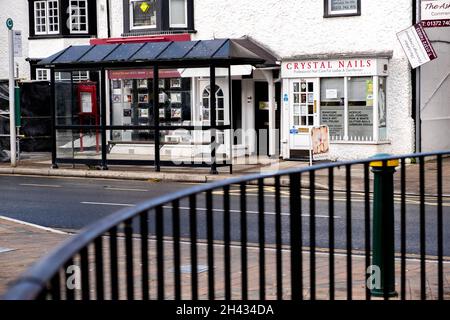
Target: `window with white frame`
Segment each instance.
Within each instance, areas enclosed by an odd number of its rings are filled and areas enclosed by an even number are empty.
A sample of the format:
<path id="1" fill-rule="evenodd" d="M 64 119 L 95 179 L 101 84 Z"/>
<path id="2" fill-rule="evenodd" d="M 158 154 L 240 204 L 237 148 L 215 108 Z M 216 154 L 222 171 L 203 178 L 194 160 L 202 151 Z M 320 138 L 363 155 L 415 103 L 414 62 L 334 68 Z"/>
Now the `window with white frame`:
<path id="1" fill-rule="evenodd" d="M 170 8 L 170 27 L 179 28 L 183 28 L 187 27 L 187 0 L 169 0 Z"/>
<path id="2" fill-rule="evenodd" d="M 387 139 L 386 122 L 386 77 L 373 77 L 355 77 L 321 78 L 320 115 L 320 123 L 329 126 L 330 132 L 330 137 L 332 141 L 384 141 Z"/>
<path id="3" fill-rule="evenodd" d="M 130 0 L 130 30 L 137 29 L 156 28 L 157 24 L 157 0 L 138 1 L 140 0 Z"/>
<path id="4" fill-rule="evenodd" d="M 36 80 L 43 81 L 49 81 L 50 79 L 50 74 L 49 69 L 36 69 Z"/>
<path id="5" fill-rule="evenodd" d="M 87 0 L 70 0 L 69 11 L 69 29 L 71 33 L 88 33 L 89 28 L 88 27 L 88 5 Z"/>
<path id="6" fill-rule="evenodd" d="M 75 82 L 79 82 L 89 80 L 89 72 L 87 71 L 74 71 L 72 72 L 73 76 L 73 81 Z M 68 72 L 56 72 L 55 75 L 55 80 L 58 81 L 69 81 L 71 80 L 70 73 Z"/>
<path id="7" fill-rule="evenodd" d="M 59 34 L 59 9 L 58 0 L 47 0 L 45 1 L 38 1 L 34 2 L 35 34 L 39 35 L 54 34 Z"/>

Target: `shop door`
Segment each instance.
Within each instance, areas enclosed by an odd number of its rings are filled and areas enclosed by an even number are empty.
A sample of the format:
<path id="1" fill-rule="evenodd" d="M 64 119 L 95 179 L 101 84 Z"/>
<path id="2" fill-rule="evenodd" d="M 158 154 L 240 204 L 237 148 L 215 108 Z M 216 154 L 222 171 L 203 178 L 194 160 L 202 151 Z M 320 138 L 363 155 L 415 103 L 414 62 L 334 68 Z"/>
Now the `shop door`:
<path id="1" fill-rule="evenodd" d="M 291 81 L 291 93 L 289 139 L 291 158 L 294 157 L 307 155 L 307 153 L 297 151 L 302 151 L 309 150 L 310 144 L 309 132 L 312 127 L 319 125 L 319 112 L 318 108 L 319 104 L 319 81 L 318 77 L 313 79 L 296 79 Z"/>
<path id="2" fill-rule="evenodd" d="M 269 155 L 269 109 L 261 107 L 261 103 L 269 103 L 268 83 L 256 81 L 255 84 L 255 125 L 257 141 L 257 155 Z"/>
<path id="3" fill-rule="evenodd" d="M 230 123 L 229 104 L 228 79 L 216 79 L 216 89 L 211 90 L 209 78 L 208 80 L 201 80 L 199 83 L 199 95 L 200 102 L 199 104 L 200 108 L 199 112 L 202 126 L 209 126 L 211 118 L 211 95 L 215 93 L 216 103 L 216 126 L 229 125 Z M 220 146 L 218 148 L 217 153 L 223 153 L 230 154 L 229 149 L 231 146 L 230 136 L 231 130 L 218 130 L 217 135 L 217 140 Z M 210 138 L 209 132 L 205 132 L 203 141 L 210 142 Z"/>

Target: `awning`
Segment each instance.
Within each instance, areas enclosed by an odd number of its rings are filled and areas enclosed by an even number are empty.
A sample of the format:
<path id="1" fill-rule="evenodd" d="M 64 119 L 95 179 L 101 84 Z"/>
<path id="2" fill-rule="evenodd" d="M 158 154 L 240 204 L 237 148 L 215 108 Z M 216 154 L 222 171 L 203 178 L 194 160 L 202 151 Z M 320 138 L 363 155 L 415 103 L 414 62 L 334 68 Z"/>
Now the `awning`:
<path id="1" fill-rule="evenodd" d="M 184 69 L 177 69 L 183 78 L 198 77 L 210 77 L 210 68 L 186 68 Z M 237 76 L 250 75 L 254 69 L 252 65 L 231 65 L 231 76 Z M 216 71 L 216 76 L 221 77 L 228 77 L 228 69 L 218 68 Z"/>
<path id="2" fill-rule="evenodd" d="M 151 65 L 161 65 L 165 66 L 180 65 L 205 66 L 213 64 L 265 66 L 273 64 L 276 58 L 263 48 L 247 39 L 224 39 L 189 41 L 181 41 L 111 44 L 93 45 L 71 46 L 39 62 L 39 66 L 59 68 L 94 67 L 114 68 Z"/>

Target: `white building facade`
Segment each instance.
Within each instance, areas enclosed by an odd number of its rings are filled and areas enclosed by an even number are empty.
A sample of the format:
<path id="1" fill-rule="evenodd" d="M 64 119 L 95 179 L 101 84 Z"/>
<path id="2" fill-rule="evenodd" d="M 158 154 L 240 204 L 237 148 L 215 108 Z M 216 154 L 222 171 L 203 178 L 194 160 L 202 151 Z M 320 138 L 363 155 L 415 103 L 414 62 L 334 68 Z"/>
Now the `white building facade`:
<path id="1" fill-rule="evenodd" d="M 30 13 L 28 60 L 33 64 L 71 45 L 89 44 L 92 38 L 115 39 L 116 43 L 127 42 L 133 37 L 133 42 L 152 41 L 152 37 L 184 36 L 191 40 L 200 40 L 247 37 L 277 58 L 276 66 L 256 69 L 242 66 L 233 72 L 233 87 L 229 88 L 229 82 L 224 80 L 221 88 L 226 98 L 229 90 L 233 91 L 232 101 L 225 102 L 239 105 L 233 119 L 233 126 L 246 133 L 238 142 L 237 152 L 250 154 L 258 151 L 258 146 L 267 143 L 267 155 L 287 159 L 297 159 L 307 155 L 309 147 L 308 131 L 312 126 L 329 125 L 332 159 L 350 159 L 363 158 L 379 153 L 405 154 L 415 151 L 415 125 L 412 107 L 413 96 L 411 67 L 395 35 L 413 24 L 413 0 L 388 1 L 350 0 L 282 0 L 151 0 L 147 1 L 129 0 L 57 0 L 37 1 L 19 1 Z M 191 78 L 192 115 L 202 114 L 201 99 L 208 76 L 194 73 Z M 46 72 L 32 66 L 29 71 L 32 79 L 47 79 Z M 71 5 L 82 6 L 86 11 L 71 12 Z M 38 16 L 40 7 L 45 6 L 45 22 Z M 79 74 L 80 80 L 89 75 Z"/>

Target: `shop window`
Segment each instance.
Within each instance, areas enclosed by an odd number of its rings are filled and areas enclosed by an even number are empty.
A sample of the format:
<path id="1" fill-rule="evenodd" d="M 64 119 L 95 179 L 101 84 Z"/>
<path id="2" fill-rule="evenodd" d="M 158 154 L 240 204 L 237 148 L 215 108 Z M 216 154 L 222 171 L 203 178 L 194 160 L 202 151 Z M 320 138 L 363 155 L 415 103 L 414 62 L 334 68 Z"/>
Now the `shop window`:
<path id="1" fill-rule="evenodd" d="M 151 32 L 177 30 L 193 30 L 193 0 L 124 0 L 124 33 L 135 32 L 143 33 L 147 32 Z"/>
<path id="2" fill-rule="evenodd" d="M 324 17 L 332 17 L 353 16 L 357 16 L 361 15 L 361 4 L 360 0 L 324 0 Z"/>
<path id="3" fill-rule="evenodd" d="M 70 15 L 69 19 L 70 23 L 70 33 L 88 33 L 88 7 L 87 0 L 70 0 L 70 5 L 69 9 Z"/>
<path id="4" fill-rule="evenodd" d="M 321 102 L 320 123 L 328 125 L 330 132 L 330 136 L 331 140 L 343 140 L 345 133 L 344 127 L 345 101 L 345 78 L 325 78 L 321 80 Z"/>
<path id="5" fill-rule="evenodd" d="M 343 78 L 325 78 L 321 79 L 321 101 L 320 120 L 321 124 L 328 125 L 330 132 L 330 140 L 335 141 L 345 140 L 348 141 L 375 141 L 373 140 L 384 141 L 387 139 L 386 122 L 386 77 L 345 77 Z M 377 108 L 378 119 L 375 119 L 375 108 Z M 375 100 L 375 93 L 376 87 L 378 91 Z M 378 128 L 373 127 L 377 122 Z M 378 85 L 374 84 L 378 78 Z M 375 136 L 378 129 L 378 137 Z"/>
<path id="6" fill-rule="evenodd" d="M 374 114 L 373 110 L 374 106 L 373 93 L 373 77 L 349 77 L 347 87 L 348 85 L 348 132 L 349 140 L 364 141 L 369 141 L 373 140 L 373 118 Z"/>
<path id="7" fill-rule="evenodd" d="M 59 5 L 57 0 L 52 0 L 50 1 L 38 1 L 34 2 L 34 31 L 36 35 L 59 34 Z"/>

